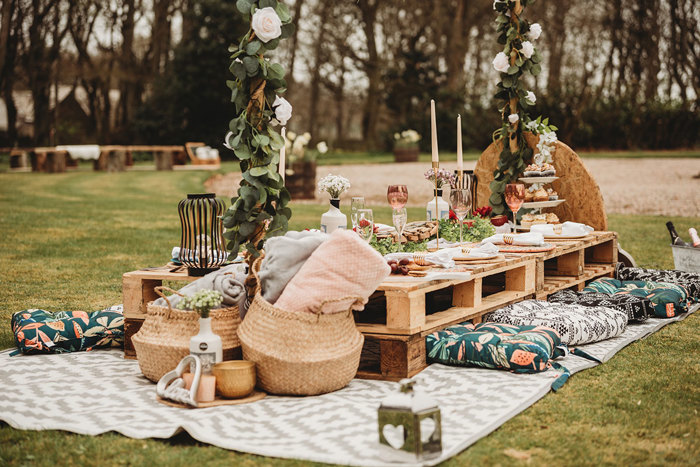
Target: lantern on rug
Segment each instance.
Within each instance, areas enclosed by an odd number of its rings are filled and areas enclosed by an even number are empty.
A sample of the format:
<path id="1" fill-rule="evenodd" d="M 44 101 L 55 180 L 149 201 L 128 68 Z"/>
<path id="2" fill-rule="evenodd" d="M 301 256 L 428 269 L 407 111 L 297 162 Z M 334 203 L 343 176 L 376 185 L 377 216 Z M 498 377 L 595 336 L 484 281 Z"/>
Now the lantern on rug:
<path id="1" fill-rule="evenodd" d="M 180 249 L 178 258 L 188 269 L 188 274 L 192 276 L 201 276 L 218 269 L 222 266 L 228 257 L 224 247 L 222 216 L 225 210 L 225 203 L 221 200 L 217 199 L 213 193 L 205 194 L 188 194 L 186 199 L 179 201 L 178 210 L 181 223 L 181 234 Z"/>
<path id="2" fill-rule="evenodd" d="M 393 394 L 382 401 L 378 411 L 379 442 L 382 447 L 382 452 L 393 457 L 397 461 L 412 461 L 433 458 L 439 456 L 442 450 L 441 437 L 441 419 L 440 410 L 436 403 L 426 395 L 414 392 L 413 387 L 416 381 L 409 379 L 404 379 L 399 382 L 400 386 L 400 392 Z"/>

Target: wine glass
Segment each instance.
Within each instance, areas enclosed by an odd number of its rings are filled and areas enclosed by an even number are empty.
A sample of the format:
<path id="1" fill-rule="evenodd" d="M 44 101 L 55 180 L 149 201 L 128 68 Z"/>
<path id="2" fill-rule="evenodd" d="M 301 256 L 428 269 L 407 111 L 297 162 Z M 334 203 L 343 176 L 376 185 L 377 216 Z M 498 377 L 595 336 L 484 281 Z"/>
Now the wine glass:
<path id="1" fill-rule="evenodd" d="M 402 253 L 402 241 L 401 243 L 402 236 L 402 232 L 407 222 L 407 211 L 404 207 L 400 209 L 393 209 L 392 216 L 393 223 L 396 228 L 398 235 L 398 251 Z"/>
<path id="2" fill-rule="evenodd" d="M 357 226 L 356 231 L 360 237 L 364 240 L 369 243 L 373 236 L 374 230 L 373 211 L 370 209 L 357 209 Z"/>
<path id="3" fill-rule="evenodd" d="M 469 189 L 453 188 L 450 193 L 450 201 L 451 207 L 458 219 L 460 226 L 460 245 L 463 241 L 463 221 L 470 209 L 472 204 L 471 195 L 471 190 Z"/>
<path id="4" fill-rule="evenodd" d="M 365 208 L 365 202 L 364 197 L 352 197 L 351 204 L 351 222 L 354 230 L 357 226 L 358 221 L 358 217 L 357 210 Z"/>
<path id="5" fill-rule="evenodd" d="M 405 210 L 404 208 L 408 199 L 408 191 L 406 185 L 389 185 L 387 192 L 387 199 L 394 211 L 392 216 L 394 224 L 398 234 L 399 251 L 402 251 L 401 237 L 401 233 L 406 223 L 406 219 L 399 212 L 397 216 L 397 212 L 402 210 L 405 214 Z M 404 219 L 401 224 L 397 224 L 397 221 L 401 221 L 402 218 Z"/>
<path id="6" fill-rule="evenodd" d="M 525 184 L 507 184 L 505 190 L 505 199 L 507 204 L 513 213 L 513 233 L 517 232 L 516 231 L 516 225 L 517 213 L 521 207 L 524 201 L 525 195 Z"/>

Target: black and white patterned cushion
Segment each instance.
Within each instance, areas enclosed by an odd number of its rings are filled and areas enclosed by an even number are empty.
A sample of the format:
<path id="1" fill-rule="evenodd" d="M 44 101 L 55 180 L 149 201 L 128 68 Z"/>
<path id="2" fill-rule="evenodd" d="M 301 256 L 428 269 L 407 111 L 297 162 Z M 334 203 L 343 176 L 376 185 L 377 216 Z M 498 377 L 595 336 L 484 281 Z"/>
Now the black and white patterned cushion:
<path id="1" fill-rule="evenodd" d="M 616 275 L 618 280 L 625 281 L 645 281 L 669 283 L 682 286 L 688 291 L 688 295 L 695 301 L 700 301 L 700 274 L 696 273 L 677 270 L 661 270 L 640 268 L 622 267 L 618 267 Z"/>
<path id="2" fill-rule="evenodd" d="M 584 306 L 600 306 L 615 309 L 626 313 L 629 322 L 644 322 L 650 317 L 654 317 L 654 311 L 653 304 L 649 299 L 637 296 L 623 294 L 615 295 L 610 295 L 599 292 L 576 292 L 569 290 L 562 290 L 548 297 L 549 302 L 569 304 L 574 304 Z"/>
<path id="3" fill-rule="evenodd" d="M 515 325 L 532 325 L 552 328 L 560 334 L 562 343 L 569 345 L 577 345 L 596 342 L 618 336 L 623 333 L 627 325 L 627 314 L 615 309 L 598 306 L 584 306 L 571 304 L 553 303 L 537 300 L 528 300 L 510 305 L 485 315 L 484 320 Z"/>

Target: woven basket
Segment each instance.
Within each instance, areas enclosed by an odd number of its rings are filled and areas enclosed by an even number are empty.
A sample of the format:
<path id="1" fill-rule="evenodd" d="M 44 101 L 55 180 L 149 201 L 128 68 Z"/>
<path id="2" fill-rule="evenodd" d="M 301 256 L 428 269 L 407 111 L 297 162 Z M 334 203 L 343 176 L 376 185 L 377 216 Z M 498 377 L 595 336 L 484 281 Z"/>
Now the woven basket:
<path id="1" fill-rule="evenodd" d="M 158 306 L 152 302 L 147 305 L 147 316 L 141 328 L 132 338 L 133 343 L 140 368 L 142 372 L 149 380 L 156 382 L 166 373 L 174 369 L 182 359 L 189 354 L 189 344 L 191 337 L 199 333 L 199 320 L 200 316 L 197 312 L 172 308 L 169 301 L 161 291 L 166 290 L 179 294 L 175 291 L 166 287 L 156 287 L 156 292 L 167 301 L 168 306 Z M 210 314 L 213 332 L 221 337 L 223 349 L 223 360 L 229 360 L 235 358 L 239 352 L 240 342 L 237 335 L 237 329 L 241 322 L 237 306 L 212 310 Z"/>
<path id="2" fill-rule="evenodd" d="M 238 331 L 244 359 L 256 362 L 258 387 L 269 393 L 291 395 L 316 395 L 334 391 L 345 387 L 354 377 L 359 366 L 364 337 L 356 328 L 353 316 L 351 311 L 332 314 L 289 312 L 275 307 L 262 297 L 258 284 L 258 291 Z M 251 269 L 256 279 L 260 258 Z"/>

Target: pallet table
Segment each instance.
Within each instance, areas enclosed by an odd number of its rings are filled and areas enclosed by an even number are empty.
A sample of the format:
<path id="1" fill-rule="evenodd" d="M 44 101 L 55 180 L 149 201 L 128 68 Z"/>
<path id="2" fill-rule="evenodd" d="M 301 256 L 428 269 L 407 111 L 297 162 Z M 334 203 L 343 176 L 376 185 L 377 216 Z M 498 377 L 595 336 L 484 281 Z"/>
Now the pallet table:
<path id="1" fill-rule="evenodd" d="M 151 268 L 125 273 L 122 278 L 123 310 L 125 321 L 125 341 L 124 346 L 125 358 L 137 358 L 132 342 L 132 337 L 141 327 L 146 316 L 146 307 L 149 302 L 159 298 L 154 289 L 162 284 L 163 280 L 192 282 L 200 277 L 188 276 L 186 267 L 163 266 L 158 268 Z"/>

